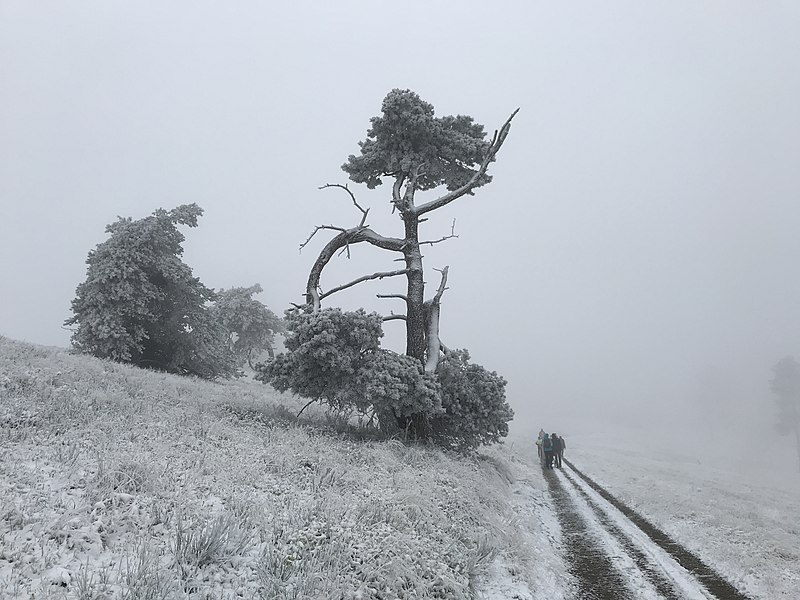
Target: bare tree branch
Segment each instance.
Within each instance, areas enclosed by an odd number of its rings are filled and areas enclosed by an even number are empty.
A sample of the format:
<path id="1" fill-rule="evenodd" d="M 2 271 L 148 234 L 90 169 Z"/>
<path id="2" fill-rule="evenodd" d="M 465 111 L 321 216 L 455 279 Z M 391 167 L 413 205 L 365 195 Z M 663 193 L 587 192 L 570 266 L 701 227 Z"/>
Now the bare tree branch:
<path id="1" fill-rule="evenodd" d="M 323 230 L 333 230 L 343 232 L 348 231 L 344 228 L 330 225 L 318 225 L 314 230 L 303 243 L 299 246 L 300 252 L 308 244 L 318 231 Z"/>
<path id="2" fill-rule="evenodd" d="M 520 109 L 518 108 L 511 115 L 503 125 L 500 130 L 495 132 L 486 154 L 483 159 L 480 166 L 467 183 L 460 187 L 436 199 L 418 206 L 413 209 L 416 215 L 421 215 L 441 207 L 467 194 L 471 194 L 486 172 L 490 164 L 502 146 L 510 130 L 511 122 Z"/>
<path id="3" fill-rule="evenodd" d="M 458 238 L 458 235 L 454 234 L 454 230 L 456 222 L 454 218 L 451 227 L 451 234 L 442 237 L 436 240 L 426 241 L 420 241 L 419 243 L 420 245 L 427 244 L 433 245 L 447 240 L 453 238 Z"/>
<path id="4" fill-rule="evenodd" d="M 434 303 L 439 303 L 444 292 L 447 289 L 446 284 L 449 270 L 449 266 L 447 266 L 442 269 L 433 269 L 441 274 L 441 278 L 439 287 L 432 301 Z"/>
<path id="5" fill-rule="evenodd" d="M 298 419 L 306 409 L 307 408 L 313 403 L 317 401 L 316 399 L 312 399 L 302 407 L 300 411 L 297 414 L 295 418 Z"/>
<path id="6" fill-rule="evenodd" d="M 306 287 L 306 302 L 311 305 L 315 311 L 320 309 L 320 299 L 318 289 L 322 272 L 327 264 L 339 249 L 343 248 L 350 244 L 365 242 L 384 249 L 402 253 L 407 243 L 405 239 L 383 237 L 367 227 L 357 227 L 350 229 L 344 230 L 329 241 L 319 254 L 309 274 Z"/>
<path id="7" fill-rule="evenodd" d="M 362 214 L 362 218 L 358 226 L 364 226 L 367 216 L 369 209 L 365 209 L 360 206 L 357 201 L 353 193 L 346 184 L 331 184 L 329 183 L 319 187 L 318 189 L 335 188 L 339 188 L 345 190 L 350 196 L 353 202 L 356 207 Z"/>
<path id="8" fill-rule="evenodd" d="M 403 294 L 376 294 L 376 297 L 379 298 L 385 299 L 392 298 L 396 298 L 401 299 L 405 301 L 407 301 L 407 296 Z"/>
<path id="9" fill-rule="evenodd" d="M 404 322 L 407 318 L 406 315 L 400 314 L 393 314 L 386 316 L 382 317 L 383 322 L 384 321 L 399 320 L 404 320 Z"/>
<path id="10" fill-rule="evenodd" d="M 332 289 L 324 293 L 319 295 L 320 301 L 336 292 L 341 291 L 362 282 L 375 279 L 379 279 L 406 274 L 409 271 L 406 269 L 386 272 L 379 272 L 360 277 L 352 281 Z"/>

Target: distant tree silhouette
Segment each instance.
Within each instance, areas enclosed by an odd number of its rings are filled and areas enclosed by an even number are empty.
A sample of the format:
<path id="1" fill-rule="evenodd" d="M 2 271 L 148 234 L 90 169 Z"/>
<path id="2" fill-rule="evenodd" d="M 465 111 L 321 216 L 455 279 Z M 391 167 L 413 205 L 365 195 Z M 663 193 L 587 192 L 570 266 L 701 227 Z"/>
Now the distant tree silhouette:
<path id="1" fill-rule="evenodd" d="M 773 368 L 773 377 L 771 381 L 771 390 L 776 396 L 776 401 L 778 408 L 778 421 L 776 425 L 778 432 L 784 435 L 794 434 L 796 444 L 798 460 L 798 466 L 800 470 L 800 364 L 792 357 L 783 357 Z"/>
<path id="2" fill-rule="evenodd" d="M 221 288 L 216 294 L 216 299 L 211 309 L 212 316 L 230 332 L 230 347 L 237 359 L 237 366 L 241 367 L 246 362 L 253 369 L 253 355 L 266 351 L 270 357 L 274 357 L 275 334 L 284 331 L 283 320 L 276 315 L 267 307 L 252 296 L 263 291 L 259 283 L 249 287 L 236 287 L 226 290 Z"/>

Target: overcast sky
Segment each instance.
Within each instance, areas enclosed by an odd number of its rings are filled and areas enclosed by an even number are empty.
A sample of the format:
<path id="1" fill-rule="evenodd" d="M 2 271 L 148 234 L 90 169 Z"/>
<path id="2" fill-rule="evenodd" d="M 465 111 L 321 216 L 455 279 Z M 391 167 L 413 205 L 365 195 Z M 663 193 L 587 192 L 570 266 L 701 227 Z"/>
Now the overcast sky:
<path id="1" fill-rule="evenodd" d="M 519 428 L 571 430 L 600 420 L 637 425 L 644 414 L 660 420 L 722 412 L 772 419 L 768 370 L 782 355 L 800 355 L 800 203 L 800 4 L 794 1 L 432 2 L 60 2 L 0 0 L 0 334 L 43 344 L 68 346 L 70 333 L 62 328 L 90 249 L 105 239 L 104 226 L 120 216 L 143 217 L 158 209 L 196 201 L 206 212 L 197 229 L 186 230 L 185 260 L 205 284 L 214 288 L 263 284 L 261 300 L 278 313 L 301 297 L 310 265 L 327 238 L 322 234 L 300 254 L 298 247 L 316 224 L 356 225 L 358 217 L 344 192 L 316 189 L 320 184 L 347 182 L 340 166 L 362 138 L 388 90 L 409 87 L 435 106 L 438 115 L 469 114 L 492 131 L 520 106 L 509 138 L 492 168 L 495 182 L 433 214 L 423 229 L 430 238 L 446 235 L 455 217 L 458 238 L 425 251 L 428 285 L 439 282 L 432 268 L 450 265 L 449 289 L 443 298 L 442 337 L 447 346 L 468 348 L 476 361 L 505 375 Z M 361 246 L 323 275 L 328 288 L 359 275 L 395 267 L 382 252 Z M 330 305 L 400 311 L 396 300 L 377 300 L 373 295 L 403 288 L 400 281 L 371 282 L 331 297 Z M 355 193 L 370 208 L 370 225 L 385 235 L 400 236 L 401 222 L 391 215 L 387 187 Z M 402 323 L 386 323 L 387 345 L 402 350 Z"/>

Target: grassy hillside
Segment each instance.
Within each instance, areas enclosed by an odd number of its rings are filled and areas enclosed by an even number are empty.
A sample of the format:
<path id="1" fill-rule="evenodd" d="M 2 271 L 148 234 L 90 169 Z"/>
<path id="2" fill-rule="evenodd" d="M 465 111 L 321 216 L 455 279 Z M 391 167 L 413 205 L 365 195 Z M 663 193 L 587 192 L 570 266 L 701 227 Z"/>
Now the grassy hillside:
<path id="1" fill-rule="evenodd" d="M 516 465 L 500 447 L 468 459 L 430 448 L 409 446 L 396 441 L 357 441 L 326 426 L 321 410 L 299 424 L 290 417 L 302 406 L 300 400 L 251 381 L 212 383 L 146 371 L 0 338 L 0 597 L 161 599 L 174 598 L 470 598 L 489 585 L 486 568 L 502 560 L 505 574 L 527 572 L 532 560 L 516 526 L 511 528 L 510 485 Z"/>

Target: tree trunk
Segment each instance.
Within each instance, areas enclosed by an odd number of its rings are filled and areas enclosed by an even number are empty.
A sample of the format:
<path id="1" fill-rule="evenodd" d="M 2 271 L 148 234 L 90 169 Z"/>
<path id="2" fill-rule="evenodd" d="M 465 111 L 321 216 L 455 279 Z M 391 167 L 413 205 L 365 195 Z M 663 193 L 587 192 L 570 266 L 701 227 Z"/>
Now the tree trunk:
<path id="1" fill-rule="evenodd" d="M 406 323 L 407 339 L 406 354 L 418 360 L 424 365 L 427 344 L 426 333 L 426 313 L 424 303 L 424 273 L 418 235 L 418 217 L 410 211 L 403 214 L 403 219 L 405 226 L 405 246 L 403 250 L 407 270 Z M 428 416 L 420 412 L 398 419 L 398 425 L 403 428 L 411 439 L 425 439 L 428 435 Z"/>
<path id="2" fill-rule="evenodd" d="M 429 426 L 427 413 L 415 413 L 408 418 L 409 424 L 408 430 L 411 439 L 418 440 L 423 440 L 429 438 Z"/>
<path id="3" fill-rule="evenodd" d="M 422 259 L 418 236 L 418 218 L 412 213 L 407 213 L 402 216 L 405 224 L 405 243 L 404 254 L 407 271 L 407 278 L 408 284 L 406 302 L 407 306 L 406 321 L 407 339 L 406 354 L 424 363 L 425 359 L 426 341 L 425 331 L 426 321 L 424 306 L 424 277 Z"/>

